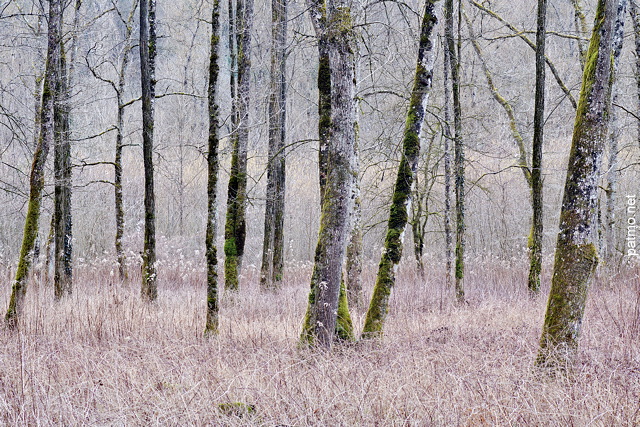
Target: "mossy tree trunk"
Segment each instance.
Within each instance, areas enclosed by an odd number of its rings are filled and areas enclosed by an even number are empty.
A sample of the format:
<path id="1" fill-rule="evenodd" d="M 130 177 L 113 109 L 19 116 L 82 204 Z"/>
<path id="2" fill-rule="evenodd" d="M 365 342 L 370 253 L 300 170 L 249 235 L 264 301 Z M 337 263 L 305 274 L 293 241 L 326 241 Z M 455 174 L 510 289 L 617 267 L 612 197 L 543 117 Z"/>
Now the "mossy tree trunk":
<path id="1" fill-rule="evenodd" d="M 415 75 L 407 114 L 402 143 L 402 155 L 394 188 L 392 203 L 390 209 L 386 236 L 382 255 L 378 270 L 376 282 L 363 329 L 362 338 L 374 338 L 382 335 L 387 314 L 390 295 L 395 283 L 395 269 L 401 258 L 402 252 L 402 238 L 408 219 L 408 210 L 420 148 L 420 134 L 433 78 L 433 60 L 434 62 L 432 35 L 434 28 L 438 22 L 435 7 L 437 0 L 427 0 L 422 20 Z"/>
<path id="2" fill-rule="evenodd" d="M 529 242 L 529 248 L 530 266 L 528 280 L 528 289 L 532 294 L 538 295 L 540 287 L 540 278 L 542 267 L 543 221 L 543 195 L 542 162 L 544 135 L 545 83 L 546 73 L 545 56 L 546 34 L 546 18 L 547 0 L 538 0 L 536 43 L 536 79 L 534 109 L 534 130 L 532 148 L 531 178 L 532 216 L 532 223 Z"/>
<path id="3" fill-rule="evenodd" d="M 622 131 L 619 121 L 616 108 L 611 108 L 609 140 L 608 148 L 609 152 L 609 157 L 607 172 L 607 185 L 605 190 L 606 202 L 605 218 L 604 222 L 605 234 L 605 242 L 603 258 L 606 260 L 612 260 L 616 252 L 615 243 L 615 208 L 617 200 L 617 185 L 619 176 L 618 163 L 618 144 Z M 626 15 L 627 4 L 627 0 L 620 0 L 615 25 L 612 59 L 613 68 L 612 83 L 612 105 L 617 104 L 618 98 L 618 69 L 623 45 L 624 35 L 624 23 Z"/>
<path id="4" fill-rule="evenodd" d="M 563 369 L 571 364 L 577 348 L 589 285 L 598 262 L 598 257 L 595 243 L 597 196 L 597 186 L 604 148 L 607 140 L 611 105 L 612 49 L 618 0 L 599 0 L 594 26 L 584 71 L 580 98 L 577 111 L 560 218 L 560 229 L 557 240 L 553 276 L 536 365 L 554 369 Z"/>
<path id="5" fill-rule="evenodd" d="M 267 172 L 266 207 L 265 212 L 263 250 L 260 283 L 262 287 L 270 289 L 277 288 L 281 284 L 283 272 L 284 238 L 285 180 L 285 174 L 286 100 L 286 68 L 287 0 L 272 0 L 272 34 L 270 91 L 268 107 L 269 125 L 269 148 Z"/>
<path id="6" fill-rule="evenodd" d="M 31 267 L 33 254 L 39 226 L 40 212 L 44 182 L 45 165 L 49 149 L 54 142 L 54 106 L 57 101 L 57 93 L 61 53 L 62 37 L 61 33 L 62 21 L 62 5 L 60 0 L 50 0 L 48 15 L 48 43 L 44 83 L 43 83 L 39 137 L 34 152 L 30 175 L 30 190 L 22 244 L 8 309 L 5 318 L 6 324 L 14 330 L 18 324 L 18 319 L 23 307 L 26 293 L 28 273 Z"/>
<path id="7" fill-rule="evenodd" d="M 237 33 L 236 41 L 237 53 L 237 84 L 236 111 L 238 123 L 237 130 L 232 136 L 233 144 L 230 175 L 228 189 L 224 252 L 225 256 L 225 288 L 231 290 L 237 290 L 239 272 L 242 264 L 246 235 L 247 173 L 247 155 L 249 131 L 250 76 L 251 66 L 251 35 L 253 23 L 253 0 L 236 0 L 236 19 L 235 26 Z"/>
<path id="8" fill-rule="evenodd" d="M 144 207 L 145 215 L 144 238 L 144 244 L 142 256 L 142 287 L 141 294 L 147 301 L 154 301 L 157 297 L 156 245 L 155 224 L 155 204 L 153 154 L 155 79 L 156 36 L 155 21 L 155 0 L 140 0 L 140 55 L 142 98 L 142 116 L 143 122 L 142 129 L 145 184 Z"/>
<path id="9" fill-rule="evenodd" d="M 321 198 L 322 203 L 319 236 L 315 254 L 315 263 L 311 279 L 309 301 L 300 340 L 305 344 L 330 347 L 335 339 L 352 339 L 351 320 L 348 311 L 346 292 L 341 280 L 355 195 L 356 106 L 355 101 L 355 60 L 356 42 L 350 10 L 346 1 L 317 2 L 312 0 L 309 4 L 312 18 L 319 38 L 320 63 L 319 67 L 320 111 L 319 130 L 321 143 Z M 330 117 L 324 116 L 329 108 L 322 104 L 328 91 L 330 86 Z M 322 147 L 324 141 L 327 147 Z"/>
<path id="10" fill-rule="evenodd" d="M 207 218 L 205 248 L 207 267 L 207 310 L 205 330 L 205 334 L 214 334 L 218 333 L 219 319 L 217 252 L 216 244 L 217 228 L 217 185 L 219 170 L 219 138 L 218 134 L 219 122 L 219 109 L 217 101 L 217 92 L 219 76 L 219 66 L 218 62 L 220 38 L 220 0 L 214 0 L 212 11 L 208 91 L 208 102 L 209 122 L 207 162 L 208 170 L 207 195 Z"/>
<path id="11" fill-rule="evenodd" d="M 455 295 L 458 303 L 463 303 L 465 299 L 464 288 L 464 261 L 465 239 L 465 196 L 464 191 L 465 183 L 464 146 L 462 138 L 462 115 L 460 97 L 460 77 L 459 56 L 461 43 L 459 33 L 457 39 L 457 44 L 454 35 L 454 22 L 453 15 L 454 9 L 453 0 L 445 0 L 445 41 L 451 75 L 453 110 L 454 132 L 454 168 L 456 211 L 456 233 L 455 256 Z M 460 31 L 461 10 L 458 4 L 458 34 Z"/>

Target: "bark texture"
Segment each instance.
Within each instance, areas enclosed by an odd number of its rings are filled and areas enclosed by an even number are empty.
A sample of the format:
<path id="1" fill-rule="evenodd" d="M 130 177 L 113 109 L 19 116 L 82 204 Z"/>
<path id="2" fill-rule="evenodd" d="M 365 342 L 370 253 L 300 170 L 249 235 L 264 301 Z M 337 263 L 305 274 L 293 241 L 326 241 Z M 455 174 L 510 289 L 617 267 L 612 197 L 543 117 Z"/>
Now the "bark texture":
<path id="1" fill-rule="evenodd" d="M 454 37 L 453 0 L 445 0 L 445 48 L 448 52 L 449 66 L 451 73 L 454 129 L 454 166 L 456 213 L 456 233 L 455 256 L 455 293 L 457 302 L 461 303 L 465 301 L 464 288 L 464 261 L 465 239 L 465 208 L 464 204 L 465 198 L 464 189 L 465 185 L 464 168 L 464 147 L 462 137 L 462 116 L 460 98 L 459 48 L 460 38 L 458 34 L 458 48 L 456 53 L 456 41 Z M 458 10 L 458 31 L 460 31 L 460 4 Z"/>
<path id="2" fill-rule="evenodd" d="M 531 191 L 532 203 L 532 222 L 529 243 L 530 266 L 528 280 L 528 289 L 533 294 L 539 294 L 542 263 L 543 226 L 543 192 L 542 169 L 542 157 L 544 137 L 545 81 L 546 74 L 545 59 L 546 31 L 546 18 L 547 0 L 538 0 L 536 43 L 536 79 L 534 109 L 534 131 L 532 147 Z"/>
<path id="3" fill-rule="evenodd" d="M 207 308 L 205 334 L 217 334 L 219 325 L 218 279 L 216 238 L 217 234 L 217 185 L 219 169 L 219 138 L 218 134 L 219 122 L 219 109 L 217 101 L 217 91 L 219 75 L 219 68 L 220 16 L 219 12 L 220 6 L 219 0 L 214 0 L 212 12 L 208 91 L 208 101 L 209 123 L 207 164 L 208 168 L 207 197 L 207 220 L 205 246 L 207 266 Z"/>
<path id="4" fill-rule="evenodd" d="M 583 78 L 581 93 L 576 118 L 560 217 L 560 230 L 558 235 L 552 282 L 536 366 L 563 369 L 571 364 L 577 348 L 589 285 L 598 262 L 598 257 L 595 242 L 595 225 L 597 202 L 597 182 L 608 133 L 611 101 L 612 46 L 618 0 L 599 0 Z"/>
<path id="5" fill-rule="evenodd" d="M 61 50 L 62 5 L 60 0 L 50 0 L 48 15 L 48 45 L 42 96 L 39 137 L 34 153 L 30 174 L 30 190 L 21 249 L 8 309 L 5 320 L 9 328 L 14 329 L 18 327 L 18 319 L 23 307 L 27 288 L 27 278 L 32 264 L 33 253 L 38 231 L 42 197 L 42 193 L 44 186 L 44 170 L 49 148 L 54 144 L 54 106 L 56 102 L 59 74 Z"/>
<path id="6" fill-rule="evenodd" d="M 287 0 L 272 0 L 272 36 L 271 59 L 271 79 L 268 109 L 269 121 L 269 152 L 268 156 L 266 201 L 263 248 L 260 283 L 263 288 L 278 288 L 282 281 L 284 261 L 284 225 L 286 166 L 285 162 L 286 114 L 286 68 Z"/>
<path id="7" fill-rule="evenodd" d="M 227 209 L 225 229 L 225 242 L 224 246 L 225 260 L 225 288 L 231 290 L 238 290 L 238 275 L 242 264 L 246 235 L 247 173 L 247 156 L 249 129 L 250 79 L 251 63 L 251 35 L 253 24 L 253 0 L 236 0 L 236 19 L 235 26 L 237 33 L 236 39 L 237 57 L 237 94 L 236 99 L 237 131 L 232 134 L 233 144 L 230 177 L 228 187 Z"/>
<path id="8" fill-rule="evenodd" d="M 618 122 L 617 118 L 616 107 L 611 109 L 609 140 L 609 158 L 607 172 L 607 186 L 605 192 L 606 197 L 605 226 L 605 243 L 603 257 L 606 260 L 612 260 L 616 252 L 615 243 L 615 225 L 616 221 L 615 212 L 615 207 L 617 200 L 617 185 L 619 177 L 618 162 L 618 142 L 621 136 L 622 130 Z M 612 59 L 613 68 L 612 75 L 612 105 L 617 104 L 618 98 L 618 69 L 623 45 L 624 35 L 624 23 L 626 14 L 627 4 L 627 0 L 620 0 L 615 24 Z"/>
<path id="9" fill-rule="evenodd" d="M 432 33 L 438 21 L 435 8 L 436 0 L 427 0 L 422 20 L 415 76 L 408 109 L 402 143 L 402 157 L 398 171 L 394 189 L 392 204 L 390 208 L 387 232 L 382 255 L 378 270 L 376 282 L 363 329 L 362 338 L 373 338 L 382 336 L 389 305 L 389 298 L 395 283 L 395 267 L 400 261 L 402 253 L 402 238 L 408 219 L 408 210 L 420 148 L 420 134 L 424 118 L 426 105 L 432 84 L 433 74 L 433 50 Z"/>
<path id="10" fill-rule="evenodd" d="M 634 71 L 636 80 L 637 92 L 637 106 L 636 108 L 637 114 L 640 118 L 640 9 L 636 0 L 630 0 L 630 4 L 629 7 L 632 20 L 634 36 L 635 58 L 635 69 Z M 638 145 L 640 148 L 640 120 L 638 120 L 637 129 L 637 139 Z"/>
<path id="11" fill-rule="evenodd" d="M 353 210 L 355 170 L 356 113 L 355 102 L 355 52 L 356 44 L 350 10 L 346 1 L 328 1 L 326 5 L 311 1 L 310 8 L 315 27 L 320 34 L 319 41 L 328 54 L 328 61 L 323 64 L 324 57 L 320 55 L 319 88 L 326 95 L 326 84 L 330 85 L 331 110 L 329 120 L 321 115 L 319 128 L 320 132 L 330 131 L 325 152 L 327 161 L 320 168 L 327 172 L 321 178 L 321 218 L 318 243 L 316 248 L 314 269 L 311 278 L 309 300 L 301 337 L 303 343 L 329 348 L 336 338 L 344 338 L 350 334 L 339 331 L 339 325 L 351 323 L 347 315 L 346 294 L 341 283 L 342 270 L 350 228 L 350 218 Z M 328 67 L 331 74 L 326 73 Z"/>
<path id="12" fill-rule="evenodd" d="M 145 212 L 144 243 L 142 258 L 142 287 L 141 294 L 147 301 L 154 301 L 157 297 L 156 245 L 155 224 L 155 205 L 153 153 L 154 117 L 156 37 L 155 22 L 155 0 L 140 0 L 140 54 L 142 97 L 142 116 L 143 122 L 142 129 L 145 184 L 144 207 Z"/>

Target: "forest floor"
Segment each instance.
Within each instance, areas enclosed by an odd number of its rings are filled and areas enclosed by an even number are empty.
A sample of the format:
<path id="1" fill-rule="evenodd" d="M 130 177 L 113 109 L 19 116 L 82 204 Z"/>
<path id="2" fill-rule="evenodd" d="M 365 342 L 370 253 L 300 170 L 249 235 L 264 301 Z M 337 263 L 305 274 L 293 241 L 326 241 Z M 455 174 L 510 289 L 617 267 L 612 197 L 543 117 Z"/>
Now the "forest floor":
<path id="1" fill-rule="evenodd" d="M 118 284 L 106 266 L 86 266 L 77 268 L 73 296 L 54 304 L 51 288 L 34 281 L 28 291 L 28 304 L 19 334 L 0 328 L 0 425 L 205 425 L 312 426 L 477 425 L 602 426 L 640 424 L 640 330 L 638 269 L 630 268 L 619 274 L 600 274 L 591 289 L 576 368 L 568 376 L 548 377 L 533 370 L 550 278 L 537 299 L 527 297 L 525 262 L 471 261 L 466 278 L 469 303 L 459 308 L 453 302 L 453 290 L 445 288 L 441 273 L 430 272 L 421 280 L 408 265 L 400 269 L 383 341 L 340 347 L 330 352 L 298 349 L 297 341 L 306 304 L 310 266 L 290 266 L 283 289 L 274 293 L 260 293 L 254 269 L 245 274 L 239 294 L 223 296 L 219 337 L 204 339 L 205 289 L 203 273 L 162 269 L 158 303 L 149 306 L 140 301 L 137 277 L 128 285 Z M 365 308 L 352 308 L 355 327 L 361 329 Z M 365 289 L 371 289 L 376 269 L 370 266 L 364 273 Z M 0 300 L 0 307 L 6 307 L 10 281 L 7 275 Z"/>

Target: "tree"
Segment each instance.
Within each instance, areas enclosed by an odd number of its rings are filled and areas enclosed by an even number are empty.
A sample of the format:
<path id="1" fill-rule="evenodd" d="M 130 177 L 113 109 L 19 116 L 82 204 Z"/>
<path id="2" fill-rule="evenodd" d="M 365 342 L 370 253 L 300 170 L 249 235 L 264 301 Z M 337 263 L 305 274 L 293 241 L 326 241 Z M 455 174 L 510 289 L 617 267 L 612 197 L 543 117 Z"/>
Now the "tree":
<path id="1" fill-rule="evenodd" d="M 461 40 L 458 34 L 457 47 L 453 32 L 454 28 L 453 11 L 454 7 L 453 0 L 445 0 L 444 10 L 445 22 L 445 40 L 451 78 L 453 105 L 454 133 L 454 166 L 456 213 L 455 277 L 455 292 L 458 303 L 464 302 L 464 261 L 465 239 L 465 208 L 464 204 L 465 198 L 465 183 L 464 146 L 462 138 L 462 117 L 460 97 L 460 76 L 459 57 Z M 460 16 L 461 12 L 459 3 L 458 8 L 458 31 L 460 31 Z"/>
<path id="2" fill-rule="evenodd" d="M 218 330 L 218 314 L 219 310 L 218 293 L 217 250 L 216 246 L 217 226 L 217 185 L 219 169 L 219 158 L 218 154 L 219 144 L 218 130 L 219 126 L 219 109 L 216 98 L 219 74 L 218 60 L 219 56 L 220 30 L 219 11 L 220 5 L 219 0 L 214 0 L 212 12 L 209 71 L 208 94 L 209 125 L 207 162 L 208 168 L 207 199 L 207 220 L 205 245 L 207 265 L 207 310 L 205 334 L 215 334 Z"/>
<path id="3" fill-rule="evenodd" d="M 38 141 L 34 152 L 30 175 L 30 189 L 21 250 L 8 309 L 5 319 L 8 326 L 13 329 L 17 327 L 18 319 L 23 307 L 26 293 L 28 273 L 31 267 L 34 248 L 39 225 L 40 212 L 44 182 L 45 165 L 49 149 L 54 142 L 55 121 L 54 110 L 58 95 L 56 91 L 59 87 L 61 52 L 62 6 L 60 0 L 50 0 L 48 15 L 48 35 L 47 54 L 40 112 L 40 128 Z"/>
<path id="4" fill-rule="evenodd" d="M 640 9 L 636 0 L 630 0 L 629 8 L 634 31 L 635 51 L 635 71 L 637 99 L 637 106 L 636 110 L 640 117 Z M 640 120 L 637 121 L 637 136 L 638 146 L 640 146 Z"/>
<path id="5" fill-rule="evenodd" d="M 260 283 L 263 288 L 271 288 L 278 287 L 282 281 L 284 262 L 284 223 L 286 170 L 285 159 L 286 115 L 286 66 L 287 0 L 272 0 L 272 37 L 271 60 L 271 78 L 268 108 L 269 124 L 269 142 L 266 199 L 263 248 Z"/>
<path id="6" fill-rule="evenodd" d="M 143 123 L 142 128 L 145 183 L 144 208 L 145 214 L 144 239 L 144 246 L 142 256 L 142 296 L 149 301 L 154 301 L 157 297 L 156 245 L 154 177 L 153 158 L 154 110 L 155 86 L 156 31 L 155 26 L 155 0 L 140 0 L 140 55 L 142 98 L 142 115 Z"/>
<path id="7" fill-rule="evenodd" d="M 355 41 L 352 18 L 348 2 L 344 0 L 330 0 L 325 2 L 310 0 L 310 9 L 316 32 L 320 34 L 319 49 L 326 48 L 328 59 L 321 54 L 319 60 L 319 80 L 320 96 L 325 95 L 329 84 L 331 97 L 330 116 L 321 114 L 319 122 L 321 159 L 320 169 L 327 172 L 321 175 L 321 218 L 313 272 L 311 278 L 309 300 L 301 337 L 302 343 L 330 347 L 336 337 L 348 335 L 349 331 L 337 331 L 338 319 L 347 319 L 348 308 L 338 302 L 346 300 L 346 292 L 341 284 L 342 270 L 350 227 L 350 218 L 353 211 L 355 168 L 356 115 L 355 92 Z M 326 147 L 322 147 L 325 130 L 329 132 Z M 326 106 L 321 113 L 327 113 Z M 328 67 L 330 74 L 326 73 Z"/>
<path id="8" fill-rule="evenodd" d="M 405 125 L 402 143 L 402 156 L 396 178 L 392 202 L 390 209 L 386 236 L 382 255 L 378 270 L 376 282 L 363 329 L 362 338 L 374 338 L 382 335 L 388 309 L 390 295 L 395 283 L 394 268 L 400 261 L 402 253 L 402 236 L 408 220 L 407 206 L 410 200 L 418 158 L 420 151 L 420 134 L 433 78 L 433 51 L 432 32 L 438 21 L 436 16 L 435 9 L 436 0 L 427 0 L 423 16 L 420 35 L 416 70 Z"/>
<path id="9" fill-rule="evenodd" d="M 247 155 L 249 131 L 249 115 L 251 68 L 251 34 L 253 26 L 253 0 L 236 0 L 236 21 L 235 19 L 237 58 L 237 90 L 235 103 L 235 112 L 237 121 L 237 127 L 232 134 L 232 142 L 233 146 L 228 191 L 224 249 L 225 257 L 225 288 L 231 290 L 238 290 L 238 277 L 242 262 L 246 237 L 247 173 Z"/>
<path id="10" fill-rule="evenodd" d="M 536 76 L 534 118 L 534 131 L 532 148 L 531 179 L 532 215 L 532 223 L 529 243 L 530 257 L 530 268 L 528 280 L 528 290 L 534 294 L 539 293 L 542 262 L 543 225 L 543 192 L 542 169 L 542 153 L 544 138 L 545 78 L 546 69 L 545 60 L 546 16 L 547 0 L 538 0 L 536 44 Z M 580 0 L 574 0 L 575 4 Z"/>
<path id="11" fill-rule="evenodd" d="M 560 216 L 560 230 L 558 235 L 552 281 L 536 365 L 542 367 L 561 369 L 571 364 L 577 348 L 589 285 L 598 262 L 597 248 L 594 242 L 598 176 L 600 172 L 603 152 L 608 135 L 611 104 L 612 51 L 614 40 L 614 26 L 619 0 L 599 0 L 582 81 L 581 93 L 577 111 Z"/>

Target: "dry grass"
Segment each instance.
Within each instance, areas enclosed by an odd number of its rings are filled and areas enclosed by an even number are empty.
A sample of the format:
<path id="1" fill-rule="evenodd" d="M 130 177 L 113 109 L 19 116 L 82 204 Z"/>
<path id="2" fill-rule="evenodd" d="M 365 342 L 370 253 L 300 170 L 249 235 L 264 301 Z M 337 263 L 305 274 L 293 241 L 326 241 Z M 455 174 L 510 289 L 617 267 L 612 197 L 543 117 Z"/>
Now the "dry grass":
<path id="1" fill-rule="evenodd" d="M 296 343 L 305 306 L 309 268 L 302 266 L 290 269 L 285 287 L 277 294 L 264 294 L 257 289 L 255 272 L 247 273 L 241 293 L 223 300 L 220 337 L 206 341 L 201 335 L 204 318 L 204 284 L 200 275 L 181 275 L 175 282 L 162 284 L 158 303 L 149 307 L 139 301 L 137 284 L 125 286 L 113 282 L 103 267 L 82 267 L 77 274 L 75 294 L 63 303 L 53 304 L 50 288 L 32 286 L 29 291 L 29 305 L 19 335 L 0 329 L 0 423 L 6 425 L 323 425 L 327 426 L 456 425 L 638 425 L 640 421 L 640 361 L 637 271 L 596 282 L 589 302 L 578 365 L 571 376 L 560 378 L 539 377 L 532 369 L 545 303 L 544 298 L 531 302 L 522 288 L 525 276 L 522 263 L 471 262 L 468 284 L 470 304 L 460 309 L 452 305 L 449 290 L 441 288 L 442 277 L 432 274 L 423 283 L 405 267 L 394 295 L 385 339 L 380 344 L 361 344 L 324 353 L 298 349 Z M 220 411 L 219 403 L 243 402 L 255 406 L 255 413 L 240 416 Z M 361 326 L 363 313 L 354 309 L 354 320 Z M 372 283 L 373 268 L 367 269 L 366 282 Z M 6 307 L 6 288 L 0 303 Z"/>

